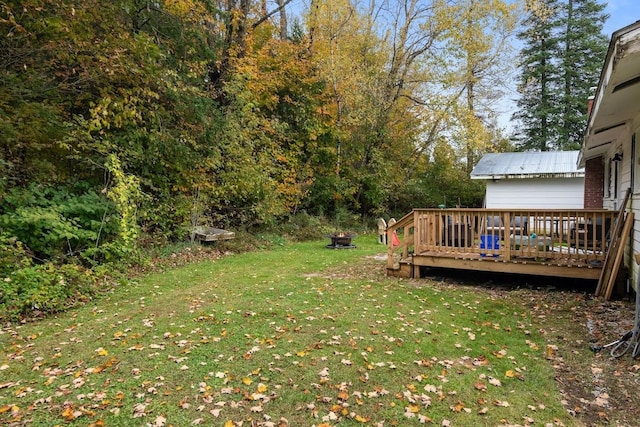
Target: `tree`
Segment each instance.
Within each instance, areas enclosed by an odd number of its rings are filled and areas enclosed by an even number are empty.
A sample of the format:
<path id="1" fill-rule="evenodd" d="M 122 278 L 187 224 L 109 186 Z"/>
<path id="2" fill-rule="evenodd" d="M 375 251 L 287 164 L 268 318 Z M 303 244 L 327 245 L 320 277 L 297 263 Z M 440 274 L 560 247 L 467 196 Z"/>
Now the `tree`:
<path id="1" fill-rule="evenodd" d="M 560 19 L 561 29 L 558 57 L 560 61 L 560 81 L 563 85 L 560 91 L 560 100 L 561 110 L 558 125 L 560 132 L 559 149 L 579 149 L 586 126 L 587 114 L 586 106 L 587 100 L 590 95 L 590 88 L 597 85 L 602 63 L 606 54 L 608 38 L 602 34 L 603 25 L 609 16 L 603 12 L 606 4 L 600 4 L 594 0 L 568 0 L 564 7 L 564 16 Z"/>
<path id="2" fill-rule="evenodd" d="M 518 147 L 523 150 L 546 151 L 553 148 L 559 136 L 557 127 L 551 125 L 558 119 L 558 99 L 554 92 L 557 75 L 557 69 L 554 63 L 557 41 L 554 31 L 556 23 L 555 18 L 558 12 L 558 6 L 556 0 L 529 0 L 525 2 L 527 16 L 523 22 L 524 29 L 518 34 L 518 38 L 523 41 L 524 46 L 521 51 L 520 71 L 520 80 L 518 86 L 520 97 L 517 102 L 518 109 L 512 117 L 522 123 L 515 136 Z"/>
<path id="3" fill-rule="evenodd" d="M 335 125 L 335 197 L 364 214 L 375 214 L 384 210 L 394 194 L 403 191 L 408 176 L 417 173 L 415 166 L 424 164 L 421 160 L 444 127 L 456 94 L 440 90 L 440 71 L 443 58 L 438 52 L 438 42 L 445 29 L 437 13 L 439 8 L 447 5 L 409 0 L 389 3 L 372 1 L 366 7 L 358 7 L 358 2 L 314 0 L 307 20 L 312 52 L 327 83 L 331 101 L 328 111 Z"/>
<path id="4" fill-rule="evenodd" d="M 603 13 L 605 5 L 592 0 L 526 0 L 527 16 L 523 23 L 525 29 L 517 35 L 525 43 L 521 53 L 518 111 L 512 116 L 521 122 L 521 131 L 515 135 L 519 148 L 526 150 L 575 149 L 579 147 L 586 122 L 586 106 L 590 87 L 596 84 L 607 45 L 607 39 L 602 33 L 602 27 L 608 16 Z"/>
<path id="5" fill-rule="evenodd" d="M 504 75 L 504 70 L 510 67 L 510 46 L 509 41 L 513 34 L 518 18 L 517 4 L 499 0 L 482 1 L 476 0 L 462 0 L 454 3 L 452 7 L 442 8 L 446 31 L 449 66 L 452 82 L 461 87 L 462 102 L 457 102 L 454 112 L 455 123 L 451 126 L 457 138 L 463 144 L 465 163 L 465 171 L 469 174 L 479 158 L 496 143 L 496 116 L 493 104 L 503 93 L 507 82 L 495 77 Z"/>

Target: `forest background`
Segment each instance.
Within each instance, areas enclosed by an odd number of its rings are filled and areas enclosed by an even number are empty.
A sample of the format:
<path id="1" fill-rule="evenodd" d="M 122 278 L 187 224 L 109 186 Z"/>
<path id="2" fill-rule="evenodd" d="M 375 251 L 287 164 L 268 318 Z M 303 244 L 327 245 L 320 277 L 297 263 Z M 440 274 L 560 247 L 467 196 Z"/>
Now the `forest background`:
<path id="1" fill-rule="evenodd" d="M 469 178 L 469 172 L 484 153 L 520 149 L 572 149 L 578 147 L 590 87 L 596 84 L 609 37 L 602 35 L 605 5 L 592 0 L 527 0 L 521 3 L 499 0 L 406 0 L 386 1 L 312 0 L 303 8 L 289 0 L 42 0 L 0 1 L 0 278 L 0 311 L 7 320 L 34 311 L 53 312 L 90 295 L 105 282 L 106 272 L 139 262 L 143 246 L 187 240 L 195 225 L 209 225 L 252 233 L 282 224 L 297 224 L 320 231 L 323 219 L 343 228 L 372 221 L 375 217 L 400 217 L 415 207 L 452 206 L 483 206 L 484 185 Z M 509 134 L 498 124 L 498 111 L 512 85 L 507 77 L 515 64 L 521 98 L 514 116 L 520 125 Z M 521 40 L 521 52 L 513 49 L 515 39 Z"/>

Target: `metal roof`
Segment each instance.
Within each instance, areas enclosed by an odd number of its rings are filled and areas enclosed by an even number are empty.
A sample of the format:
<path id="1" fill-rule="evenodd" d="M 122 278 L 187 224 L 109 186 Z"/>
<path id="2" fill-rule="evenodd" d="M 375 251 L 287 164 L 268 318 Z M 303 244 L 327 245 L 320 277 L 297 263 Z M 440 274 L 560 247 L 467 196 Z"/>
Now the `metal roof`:
<path id="1" fill-rule="evenodd" d="M 525 152 L 491 153 L 484 155 L 471 172 L 471 179 L 539 178 L 578 177 L 584 177 L 584 169 L 577 166 L 579 151 L 548 151 L 544 152 Z"/>

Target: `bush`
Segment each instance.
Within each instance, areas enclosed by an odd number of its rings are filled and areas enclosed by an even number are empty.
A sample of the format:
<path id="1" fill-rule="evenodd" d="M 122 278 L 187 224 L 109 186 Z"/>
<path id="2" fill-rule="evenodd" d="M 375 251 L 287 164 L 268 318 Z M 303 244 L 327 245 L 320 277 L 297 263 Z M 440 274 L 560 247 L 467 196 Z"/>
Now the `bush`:
<path id="1" fill-rule="evenodd" d="M 17 269 L 0 279 L 0 321 L 14 321 L 26 317 L 59 312 L 77 304 L 91 299 L 100 289 L 99 285 L 104 277 L 80 266 L 68 264 L 61 266 L 56 266 L 51 263 L 33 266 Z"/>
<path id="2" fill-rule="evenodd" d="M 0 277 L 4 277 L 17 268 L 23 268 L 31 265 L 31 258 L 25 249 L 23 244 L 14 237 L 10 237 L 5 235 L 0 235 Z"/>
<path id="3" fill-rule="evenodd" d="M 25 245 L 34 259 L 40 262 L 63 259 L 72 255 L 77 255 L 91 248 L 95 252 L 103 242 L 108 242 L 117 232 L 117 218 L 110 214 L 114 212 L 113 205 L 109 200 L 92 190 L 84 187 L 66 188 L 55 188 L 32 185 L 27 188 L 12 188 L 0 201 L 0 224 L 3 228 L 4 234 L 8 235 Z M 101 255 L 95 253 L 91 256 Z"/>
<path id="4" fill-rule="evenodd" d="M 321 239 L 327 234 L 333 231 L 332 227 L 325 218 L 310 215 L 305 211 L 301 211 L 301 212 L 291 217 L 279 227 L 282 229 L 283 234 L 290 236 L 294 241 L 304 241 Z"/>

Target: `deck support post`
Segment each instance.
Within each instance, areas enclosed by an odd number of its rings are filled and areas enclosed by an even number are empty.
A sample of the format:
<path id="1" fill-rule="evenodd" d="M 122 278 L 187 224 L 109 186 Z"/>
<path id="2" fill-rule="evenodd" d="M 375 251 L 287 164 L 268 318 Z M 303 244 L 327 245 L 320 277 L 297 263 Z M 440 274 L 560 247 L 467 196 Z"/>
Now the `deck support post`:
<path id="1" fill-rule="evenodd" d="M 415 264 L 413 265 L 412 278 L 416 279 L 420 279 L 421 278 L 420 267 L 419 265 L 415 265 Z"/>

